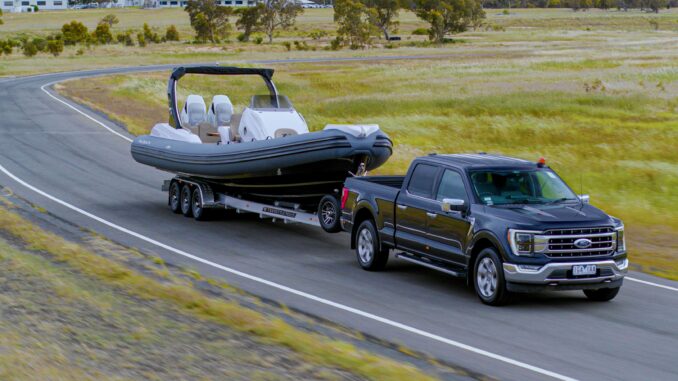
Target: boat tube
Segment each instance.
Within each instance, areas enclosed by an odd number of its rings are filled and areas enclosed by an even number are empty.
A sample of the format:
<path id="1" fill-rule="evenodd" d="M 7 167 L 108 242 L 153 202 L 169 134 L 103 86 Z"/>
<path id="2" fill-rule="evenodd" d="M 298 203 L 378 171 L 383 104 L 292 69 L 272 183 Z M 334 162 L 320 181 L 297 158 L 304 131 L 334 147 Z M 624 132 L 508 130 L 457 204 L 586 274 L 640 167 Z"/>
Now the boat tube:
<path id="1" fill-rule="evenodd" d="M 384 164 L 392 154 L 392 143 L 388 136 L 375 125 L 327 125 L 322 131 L 310 132 L 302 115 L 296 111 L 287 97 L 279 94 L 272 81 L 273 69 L 263 69 L 210 66 L 181 67 L 174 70 L 169 78 L 168 93 L 170 115 L 169 123 L 156 124 L 149 135 L 139 136 L 132 142 L 131 153 L 137 162 L 179 175 L 198 179 L 230 192 L 271 201 L 287 201 L 315 207 L 320 199 L 327 195 L 337 195 L 347 176 L 361 175 Z M 185 74 L 230 75 L 258 75 L 263 79 L 269 91 L 268 95 L 255 95 L 241 113 L 236 113 L 228 95 L 215 95 L 208 109 L 201 95 L 189 95 L 183 107 L 179 110 L 176 93 L 177 83 Z"/>

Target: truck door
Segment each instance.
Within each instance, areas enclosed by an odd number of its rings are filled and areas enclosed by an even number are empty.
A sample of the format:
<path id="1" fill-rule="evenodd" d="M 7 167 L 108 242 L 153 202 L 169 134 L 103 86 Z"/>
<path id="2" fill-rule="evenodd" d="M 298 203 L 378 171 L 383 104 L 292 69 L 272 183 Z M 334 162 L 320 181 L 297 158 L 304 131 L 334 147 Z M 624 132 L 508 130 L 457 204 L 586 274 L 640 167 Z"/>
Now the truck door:
<path id="1" fill-rule="evenodd" d="M 438 176 L 439 167 L 429 164 L 419 163 L 414 169 L 405 190 L 401 191 L 396 201 L 396 205 L 395 209 L 396 215 L 396 248 L 411 252 L 423 254 L 428 254 L 430 249 L 426 232 L 427 212 L 438 205 L 433 196 L 433 191 L 436 180 Z"/>
<path id="2" fill-rule="evenodd" d="M 466 263 L 463 249 L 466 243 L 467 237 L 470 227 L 470 222 L 462 212 L 454 211 L 446 212 L 442 210 L 442 200 L 446 198 L 451 199 L 461 199 L 465 201 L 465 205 L 469 206 L 469 197 L 461 173 L 451 169 L 444 169 L 436 193 L 436 197 L 437 207 L 427 214 L 427 234 L 431 242 L 431 254 L 441 259 L 454 262 L 463 265 Z"/>

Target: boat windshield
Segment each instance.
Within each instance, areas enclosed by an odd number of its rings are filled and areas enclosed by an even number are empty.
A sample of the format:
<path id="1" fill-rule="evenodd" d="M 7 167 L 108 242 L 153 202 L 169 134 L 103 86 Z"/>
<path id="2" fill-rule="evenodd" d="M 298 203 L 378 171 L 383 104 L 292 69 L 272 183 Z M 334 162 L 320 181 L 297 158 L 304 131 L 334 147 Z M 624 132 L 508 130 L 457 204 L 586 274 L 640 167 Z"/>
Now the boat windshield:
<path id="1" fill-rule="evenodd" d="M 472 171 L 470 175 L 474 190 L 483 204 L 490 205 L 523 204 L 552 204 L 577 200 L 577 197 L 563 181 L 550 169 L 544 168 L 535 170 L 492 170 Z"/>
<path id="2" fill-rule="evenodd" d="M 287 96 L 281 95 L 274 96 L 270 95 L 256 95 L 251 98 L 250 108 L 258 110 L 267 110 L 271 111 L 280 110 L 289 110 L 294 109 L 290 101 Z"/>

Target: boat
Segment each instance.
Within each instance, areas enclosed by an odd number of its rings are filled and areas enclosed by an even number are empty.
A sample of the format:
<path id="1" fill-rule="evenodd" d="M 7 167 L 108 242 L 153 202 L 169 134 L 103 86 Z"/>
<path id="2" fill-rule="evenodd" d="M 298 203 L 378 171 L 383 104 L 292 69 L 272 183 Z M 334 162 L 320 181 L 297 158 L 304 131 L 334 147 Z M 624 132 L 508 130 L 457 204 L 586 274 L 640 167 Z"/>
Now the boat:
<path id="1" fill-rule="evenodd" d="M 295 203 L 306 208 L 315 207 L 326 194 L 337 198 L 346 177 L 362 175 L 383 165 L 392 154 L 392 143 L 387 134 L 374 124 L 356 125 L 331 124 L 318 131 L 311 132 L 305 120 L 286 96 L 279 94 L 272 80 L 273 69 L 209 66 L 177 67 L 171 74 L 168 83 L 169 123 L 156 124 L 149 135 L 139 136 L 131 144 L 131 154 L 136 161 L 162 170 L 208 183 L 213 188 L 263 200 Z M 208 108 L 202 96 L 194 94 L 188 96 L 182 108 L 178 108 L 177 83 L 187 74 L 213 75 L 217 76 L 254 75 L 262 78 L 268 90 L 267 95 L 253 95 L 248 105 L 239 114 L 226 94 L 214 95 Z"/>

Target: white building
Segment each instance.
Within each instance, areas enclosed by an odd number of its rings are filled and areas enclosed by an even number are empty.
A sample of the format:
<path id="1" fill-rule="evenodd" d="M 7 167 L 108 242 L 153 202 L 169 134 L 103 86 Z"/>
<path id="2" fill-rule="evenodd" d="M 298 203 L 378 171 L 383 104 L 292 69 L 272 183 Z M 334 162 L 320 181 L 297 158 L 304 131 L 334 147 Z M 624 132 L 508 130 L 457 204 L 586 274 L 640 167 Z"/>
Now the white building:
<path id="1" fill-rule="evenodd" d="M 254 6 L 257 2 L 257 0 L 214 0 L 218 5 L 239 7 L 244 6 Z M 187 0 L 157 0 L 157 6 L 162 8 L 169 7 L 185 7 L 187 4 Z"/>
<path id="2" fill-rule="evenodd" d="M 38 6 L 39 10 L 62 10 L 68 8 L 68 0 L 0 0 L 0 8 L 5 12 L 19 12 L 26 11 L 27 8 L 35 6 Z"/>

